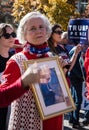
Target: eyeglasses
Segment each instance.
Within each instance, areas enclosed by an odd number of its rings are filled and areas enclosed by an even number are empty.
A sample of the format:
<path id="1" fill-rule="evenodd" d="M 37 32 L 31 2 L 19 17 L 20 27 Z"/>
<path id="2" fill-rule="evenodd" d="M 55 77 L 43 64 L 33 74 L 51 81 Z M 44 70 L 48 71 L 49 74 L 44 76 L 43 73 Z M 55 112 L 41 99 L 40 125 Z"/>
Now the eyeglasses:
<path id="1" fill-rule="evenodd" d="M 54 31 L 54 33 L 61 35 L 62 33 L 62 31 Z"/>
<path id="2" fill-rule="evenodd" d="M 14 39 L 16 37 L 16 33 L 14 32 L 10 33 L 12 34 L 6 33 L 1 35 L 6 39 L 8 39 L 12 36 Z"/>

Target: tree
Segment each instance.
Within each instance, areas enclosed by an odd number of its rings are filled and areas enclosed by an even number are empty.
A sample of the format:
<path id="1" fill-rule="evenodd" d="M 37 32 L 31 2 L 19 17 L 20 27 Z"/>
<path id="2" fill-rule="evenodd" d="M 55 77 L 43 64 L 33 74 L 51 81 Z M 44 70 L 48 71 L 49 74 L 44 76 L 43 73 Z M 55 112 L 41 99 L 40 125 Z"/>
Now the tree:
<path id="1" fill-rule="evenodd" d="M 85 9 L 84 16 L 87 18 L 89 18 L 89 1 Z"/>
<path id="2" fill-rule="evenodd" d="M 34 10 L 38 10 L 43 13 L 49 18 L 50 22 L 54 24 L 54 23 L 58 23 L 62 25 L 63 29 L 66 30 L 67 28 L 68 22 L 72 15 L 73 16 L 74 16 L 76 6 L 75 8 L 75 4 L 72 3 L 75 1 L 71 0 L 15 0 L 14 4 L 13 5 L 13 14 L 12 14 L 15 18 L 15 22 L 19 22 L 19 21 L 26 13 Z"/>

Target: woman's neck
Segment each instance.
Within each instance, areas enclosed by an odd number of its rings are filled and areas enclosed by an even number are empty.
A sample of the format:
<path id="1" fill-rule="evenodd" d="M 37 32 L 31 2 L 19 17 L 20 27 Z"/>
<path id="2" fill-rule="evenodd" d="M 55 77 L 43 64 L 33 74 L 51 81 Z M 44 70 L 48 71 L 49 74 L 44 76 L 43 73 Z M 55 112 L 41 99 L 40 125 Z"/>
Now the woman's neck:
<path id="1" fill-rule="evenodd" d="M 0 55 L 3 57 L 8 58 L 9 56 L 9 48 L 1 47 L 0 45 Z"/>
<path id="2" fill-rule="evenodd" d="M 54 42 L 54 47 L 57 47 L 58 43 L 56 42 Z"/>
<path id="3" fill-rule="evenodd" d="M 28 42 L 24 48 L 24 51 L 28 51 L 30 54 L 40 56 L 47 54 L 47 53 L 50 49 L 47 44 L 47 43 L 42 44 L 44 45 L 33 46 L 33 44 L 29 43 Z"/>

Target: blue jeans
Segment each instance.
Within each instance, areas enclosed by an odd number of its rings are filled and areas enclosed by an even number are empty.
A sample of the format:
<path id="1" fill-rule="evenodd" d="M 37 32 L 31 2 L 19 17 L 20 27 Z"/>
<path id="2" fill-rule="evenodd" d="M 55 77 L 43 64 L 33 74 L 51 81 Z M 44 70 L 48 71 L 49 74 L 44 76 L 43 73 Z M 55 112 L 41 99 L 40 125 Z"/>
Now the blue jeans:
<path id="1" fill-rule="evenodd" d="M 71 84 L 71 92 L 76 108 L 77 109 L 69 113 L 69 122 L 75 124 L 79 124 L 79 115 L 81 107 L 82 99 L 82 82 L 78 82 L 72 81 Z"/>

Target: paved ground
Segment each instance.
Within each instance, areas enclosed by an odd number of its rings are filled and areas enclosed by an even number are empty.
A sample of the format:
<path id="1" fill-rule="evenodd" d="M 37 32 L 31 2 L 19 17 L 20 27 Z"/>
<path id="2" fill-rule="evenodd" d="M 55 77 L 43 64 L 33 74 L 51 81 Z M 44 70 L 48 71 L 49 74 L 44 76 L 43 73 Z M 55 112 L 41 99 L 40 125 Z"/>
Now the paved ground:
<path id="1" fill-rule="evenodd" d="M 70 124 L 69 126 L 68 119 L 68 114 L 65 114 L 64 119 L 64 130 L 73 130 L 72 126 Z M 84 121 L 83 120 L 84 115 L 84 111 L 80 111 L 80 122 Z M 89 125 L 87 126 L 82 127 L 84 128 L 78 129 L 79 130 L 89 130 Z"/>

